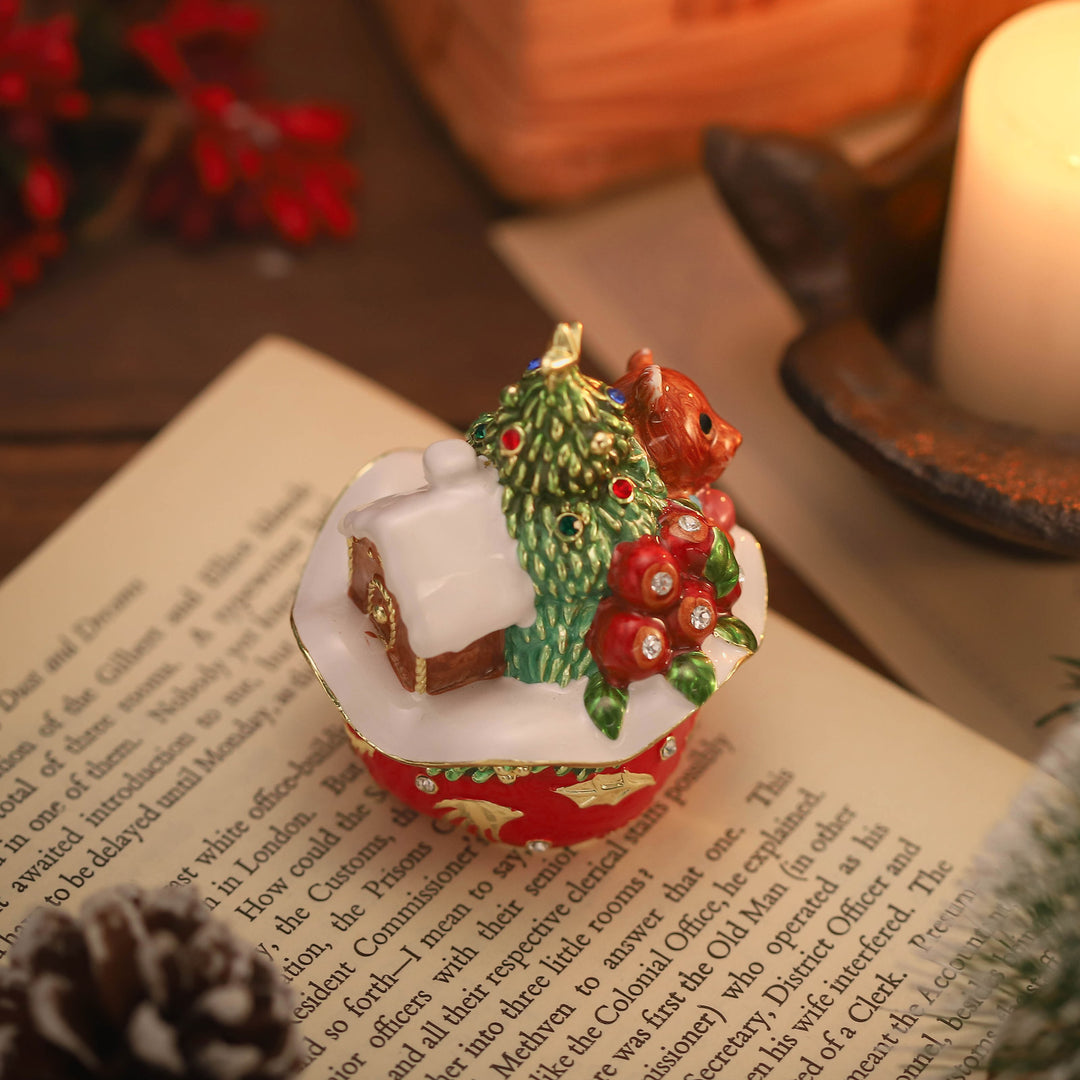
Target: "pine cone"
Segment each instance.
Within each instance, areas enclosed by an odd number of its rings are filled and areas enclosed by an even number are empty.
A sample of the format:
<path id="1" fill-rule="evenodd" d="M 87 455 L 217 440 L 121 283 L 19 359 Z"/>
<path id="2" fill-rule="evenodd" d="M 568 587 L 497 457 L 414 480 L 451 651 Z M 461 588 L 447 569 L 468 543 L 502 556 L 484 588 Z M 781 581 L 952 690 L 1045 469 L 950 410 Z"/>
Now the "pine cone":
<path id="1" fill-rule="evenodd" d="M 0 969 L 0 1080 L 278 1080 L 291 1074 L 300 1061 L 299 1037 L 291 1018 L 290 993 L 272 966 L 211 916 L 193 891 L 169 887 L 151 893 L 124 886 L 95 895 L 83 906 L 81 921 L 60 910 L 40 909 L 31 916 L 12 949 L 9 968 Z"/>

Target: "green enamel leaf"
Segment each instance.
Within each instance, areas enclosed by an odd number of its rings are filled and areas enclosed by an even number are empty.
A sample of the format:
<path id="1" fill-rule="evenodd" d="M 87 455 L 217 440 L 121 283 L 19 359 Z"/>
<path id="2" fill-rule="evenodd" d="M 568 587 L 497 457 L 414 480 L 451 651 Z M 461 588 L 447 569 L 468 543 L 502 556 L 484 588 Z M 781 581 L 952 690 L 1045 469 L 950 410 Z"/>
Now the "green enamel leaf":
<path id="1" fill-rule="evenodd" d="M 725 533 L 715 526 L 713 530 L 714 542 L 703 571 L 705 578 L 714 585 L 718 596 L 726 596 L 739 582 L 739 567 L 732 548 Z"/>
<path id="2" fill-rule="evenodd" d="M 682 694 L 698 707 L 705 702 L 717 688 L 715 669 L 712 663 L 703 652 L 689 652 L 675 656 L 666 675 L 667 680 Z"/>
<path id="3" fill-rule="evenodd" d="M 706 581 L 711 581 L 716 587 L 716 596 L 727 596 L 735 586 L 739 584 L 739 565 L 724 530 L 713 526 L 713 549 L 706 560 L 704 573 Z"/>
<path id="4" fill-rule="evenodd" d="M 606 681 L 601 673 L 597 672 L 588 681 L 584 696 L 584 702 L 586 709 L 597 728 L 610 739 L 615 739 L 619 735 L 628 701 L 627 692 L 611 685 Z"/>
<path id="5" fill-rule="evenodd" d="M 747 624 L 734 615 L 723 615 L 718 618 L 714 634 L 733 644 L 740 646 L 754 653 L 758 648 L 758 642 L 756 636 Z"/>

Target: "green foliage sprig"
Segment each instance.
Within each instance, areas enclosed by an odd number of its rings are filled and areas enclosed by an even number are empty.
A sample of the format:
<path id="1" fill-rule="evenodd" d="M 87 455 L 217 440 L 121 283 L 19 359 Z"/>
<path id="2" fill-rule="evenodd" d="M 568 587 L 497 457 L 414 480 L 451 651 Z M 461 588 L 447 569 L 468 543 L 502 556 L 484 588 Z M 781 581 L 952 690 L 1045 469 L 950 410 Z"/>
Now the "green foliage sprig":
<path id="1" fill-rule="evenodd" d="M 964 939 L 977 947 L 965 957 L 963 993 L 983 1002 L 978 1014 L 963 1026 L 968 1033 L 957 1053 L 966 1054 L 989 1034 L 993 1039 L 984 1066 L 992 1080 L 1076 1080 L 1080 1075 L 1080 723 L 1074 723 L 1057 737 L 1042 758 L 1038 772 L 1016 800 L 1008 817 L 993 831 L 977 864 L 974 886 L 979 896 L 966 917 L 939 946 L 940 958 L 948 959 Z M 953 1055 L 943 1055 L 930 1075 L 949 1075 Z M 952 1003 L 947 995 L 935 1002 L 931 1012 L 947 1014 Z"/>

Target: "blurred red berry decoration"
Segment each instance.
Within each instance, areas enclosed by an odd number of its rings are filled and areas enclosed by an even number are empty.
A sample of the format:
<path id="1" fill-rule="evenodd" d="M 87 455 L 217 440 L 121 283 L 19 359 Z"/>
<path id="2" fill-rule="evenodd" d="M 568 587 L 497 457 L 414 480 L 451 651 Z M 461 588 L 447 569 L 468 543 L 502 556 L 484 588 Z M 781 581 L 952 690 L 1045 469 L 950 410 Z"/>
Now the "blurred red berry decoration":
<path id="1" fill-rule="evenodd" d="M 145 209 L 149 221 L 171 226 L 188 241 L 201 242 L 228 225 L 245 233 L 268 225 L 286 242 L 304 246 L 321 233 L 340 238 L 354 234 L 357 223 L 352 201 L 359 184 L 358 171 L 342 156 L 351 125 L 345 109 L 322 103 L 281 104 L 242 95 L 254 82 L 242 57 L 262 26 L 260 11 L 250 5 L 209 0 L 174 0 L 157 22 L 138 24 L 127 34 L 131 47 L 188 108 L 191 121 L 190 135 L 156 171 L 148 188 Z M 224 81 L 206 81 L 199 73 L 207 69 Z"/>
<path id="2" fill-rule="evenodd" d="M 360 174 L 345 153 L 353 121 L 346 109 L 327 102 L 278 103 L 267 96 L 251 49 L 266 25 L 260 6 L 240 0 L 170 0 L 157 8 L 108 0 L 84 0 L 68 13 L 37 19 L 35 5 L 17 0 L 0 0 L 0 308 L 8 305 L 15 290 L 38 280 L 44 262 L 64 250 L 68 235 L 91 240 L 105 238 L 138 218 L 171 231 L 189 243 L 204 243 L 224 233 L 266 233 L 292 245 L 306 245 L 319 236 L 347 238 L 356 232 Z M 139 21 L 128 21 L 127 11 L 139 10 Z"/>
<path id="3" fill-rule="evenodd" d="M 33 284 L 40 277 L 43 263 L 63 251 L 64 238 L 57 228 L 67 206 L 69 185 L 68 170 L 57 152 L 53 130 L 57 123 L 74 121 L 86 115 L 89 104 L 86 94 L 75 85 L 81 69 L 73 39 L 74 21 L 64 14 L 36 22 L 21 20 L 21 0 L 0 0 L 0 310 L 11 302 L 15 289 Z"/>

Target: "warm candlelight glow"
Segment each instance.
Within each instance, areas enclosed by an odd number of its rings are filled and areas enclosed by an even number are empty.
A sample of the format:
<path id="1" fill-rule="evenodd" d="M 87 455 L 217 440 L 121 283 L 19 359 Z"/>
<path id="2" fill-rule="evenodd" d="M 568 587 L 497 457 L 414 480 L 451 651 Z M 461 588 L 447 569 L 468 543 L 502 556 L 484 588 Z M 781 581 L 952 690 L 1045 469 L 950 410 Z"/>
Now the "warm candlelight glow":
<path id="1" fill-rule="evenodd" d="M 997 29 L 980 48 L 968 76 L 944 255 L 935 353 L 941 385 L 953 400 L 985 415 L 1054 431 L 1080 432 L 1080 1 L 1060 0 L 1024 11 Z"/>

